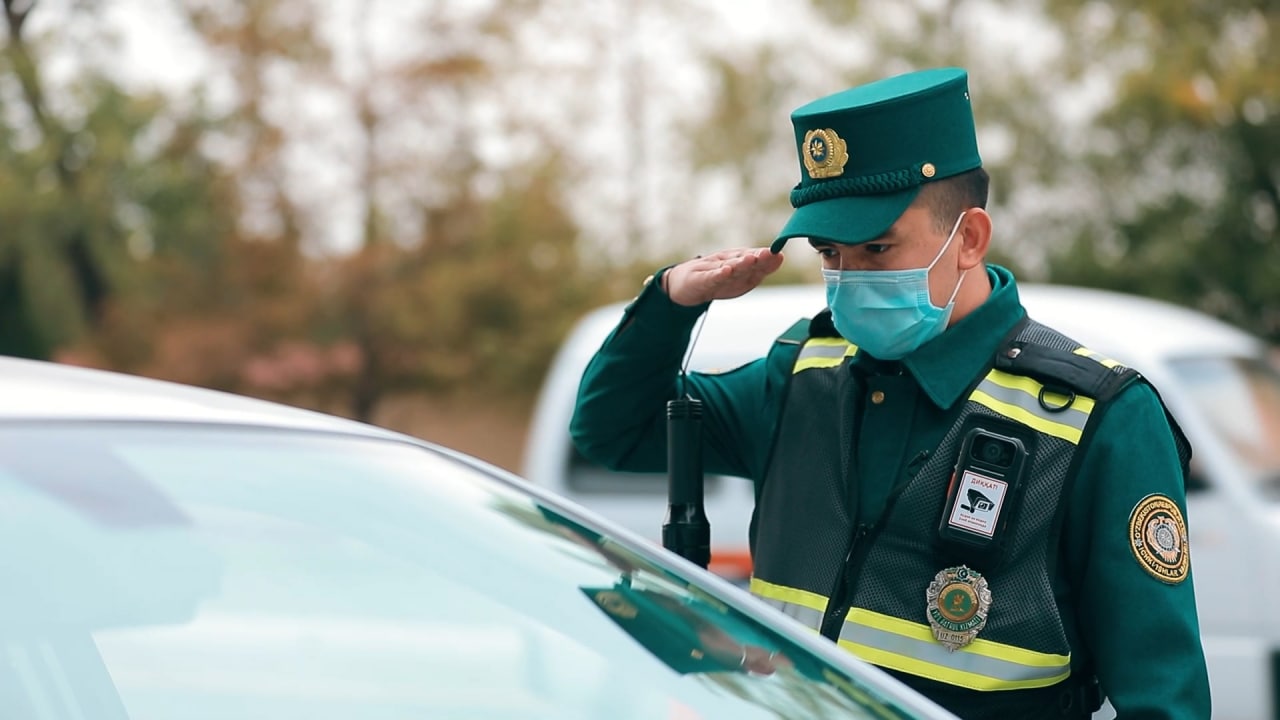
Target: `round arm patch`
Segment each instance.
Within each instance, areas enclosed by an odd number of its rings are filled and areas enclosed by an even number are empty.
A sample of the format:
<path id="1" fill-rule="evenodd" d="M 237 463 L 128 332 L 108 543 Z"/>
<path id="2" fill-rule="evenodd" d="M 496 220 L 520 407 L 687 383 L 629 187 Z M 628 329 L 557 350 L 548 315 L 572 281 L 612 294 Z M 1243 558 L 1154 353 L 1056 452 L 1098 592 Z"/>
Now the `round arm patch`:
<path id="1" fill-rule="evenodd" d="M 1131 513 L 1128 527 L 1130 544 L 1136 561 L 1152 576 L 1167 584 L 1176 584 L 1185 580 L 1189 573 L 1190 565 L 1189 545 L 1186 524 L 1177 504 L 1170 498 L 1161 494 L 1151 494 L 1140 500 Z"/>

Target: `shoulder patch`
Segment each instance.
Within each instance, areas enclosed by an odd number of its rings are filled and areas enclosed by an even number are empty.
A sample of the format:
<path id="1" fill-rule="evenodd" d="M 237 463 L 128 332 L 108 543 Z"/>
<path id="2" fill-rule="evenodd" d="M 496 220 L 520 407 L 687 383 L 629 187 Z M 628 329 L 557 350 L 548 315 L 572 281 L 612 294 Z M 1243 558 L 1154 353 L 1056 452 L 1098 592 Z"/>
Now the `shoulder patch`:
<path id="1" fill-rule="evenodd" d="M 1151 494 L 1141 499 L 1131 512 L 1128 528 L 1130 545 L 1136 560 L 1147 572 L 1160 581 L 1169 584 L 1178 584 L 1187 578 L 1190 568 L 1190 552 L 1186 524 L 1177 504 L 1170 498 L 1161 494 Z"/>

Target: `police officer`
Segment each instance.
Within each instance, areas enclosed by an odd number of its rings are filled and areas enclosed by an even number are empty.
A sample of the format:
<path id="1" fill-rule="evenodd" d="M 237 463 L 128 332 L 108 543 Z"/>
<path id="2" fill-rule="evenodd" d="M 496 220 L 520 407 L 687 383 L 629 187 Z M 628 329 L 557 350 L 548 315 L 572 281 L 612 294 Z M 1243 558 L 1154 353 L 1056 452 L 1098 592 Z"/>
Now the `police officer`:
<path id="1" fill-rule="evenodd" d="M 585 371 L 570 432 L 583 455 L 615 470 L 657 472 L 666 467 L 664 416 L 693 327 L 710 302 L 743 295 L 780 267 L 787 239 L 802 238 L 820 255 L 828 306 L 777 339 L 767 356 L 724 374 L 689 374 L 681 391 L 702 401 L 705 469 L 755 479 L 756 506 L 751 520 L 752 592 L 965 718 L 1086 717 L 1107 697 L 1120 718 L 1209 718 L 1209 691 L 1196 614 L 1185 515 L 1184 478 L 1190 450 L 1153 389 L 1140 375 L 1027 318 L 1010 271 L 984 262 L 992 231 L 965 70 L 938 68 L 891 77 L 816 100 L 792 112 L 802 178 L 790 194 L 794 213 L 770 248 L 730 249 L 664 268 L 646 285 Z"/>

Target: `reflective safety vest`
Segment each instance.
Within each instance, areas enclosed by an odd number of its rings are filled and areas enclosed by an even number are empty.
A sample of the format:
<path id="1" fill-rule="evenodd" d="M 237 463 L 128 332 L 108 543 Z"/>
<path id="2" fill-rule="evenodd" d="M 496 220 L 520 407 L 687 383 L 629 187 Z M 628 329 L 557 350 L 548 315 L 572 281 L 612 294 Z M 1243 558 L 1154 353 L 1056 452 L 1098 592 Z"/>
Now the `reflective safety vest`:
<path id="1" fill-rule="evenodd" d="M 839 645 L 922 689 L 936 701 L 975 716 L 1012 717 L 1035 713 L 1037 703 L 1054 702 L 1053 693 L 1085 681 L 1071 676 L 1071 652 L 1062 618 L 1071 616 L 1054 599 L 1051 564 L 1058 557 L 1059 509 L 1099 404 L 1138 377 L 1136 372 L 1093 354 L 1067 338 L 1033 321 L 1025 321 L 1001 350 L 988 373 L 973 388 L 938 448 L 922 461 L 902 467 L 882 515 L 871 527 L 858 527 L 849 499 L 856 496 L 857 471 L 852 454 L 865 382 L 849 364 L 858 349 L 840 337 L 811 336 L 804 341 L 795 360 L 772 455 L 757 504 L 753 542 L 754 568 L 751 591 L 792 617 L 838 641 Z M 998 561 L 971 555 L 963 545 L 940 542 L 938 529 L 964 430 L 976 424 L 1012 428 L 1026 438 L 1029 455 L 1017 494 L 1009 496 Z M 971 642 L 952 652 L 937 640 L 926 615 L 926 590 L 940 569 L 962 564 L 983 571 L 993 598 L 984 627 Z"/>

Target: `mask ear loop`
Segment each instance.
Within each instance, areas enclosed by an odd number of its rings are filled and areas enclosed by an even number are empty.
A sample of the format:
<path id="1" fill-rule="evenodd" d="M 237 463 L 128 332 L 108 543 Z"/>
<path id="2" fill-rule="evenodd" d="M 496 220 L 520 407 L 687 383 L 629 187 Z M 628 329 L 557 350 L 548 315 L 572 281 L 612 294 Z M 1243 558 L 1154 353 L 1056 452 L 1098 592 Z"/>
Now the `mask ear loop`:
<path id="1" fill-rule="evenodd" d="M 932 268 L 945 252 L 953 240 L 956 233 L 961 222 L 967 213 L 967 210 L 961 213 L 949 234 L 948 238 L 935 257 L 929 264 L 926 269 L 931 270 Z"/>
<path id="2" fill-rule="evenodd" d="M 956 221 L 946 243 L 945 242 L 938 254 L 926 269 L 931 271 L 932 268 L 945 252 L 953 240 L 956 233 L 961 222 L 967 213 L 967 210 L 962 212 Z M 948 307 L 953 303 L 964 280 L 967 275 L 968 271 L 967 268 L 961 275 L 950 297 L 943 307 Z"/>
<path id="3" fill-rule="evenodd" d="M 952 304 L 957 296 L 960 288 L 969 270 L 962 271 L 962 273 L 950 297 L 944 307 Z"/>

